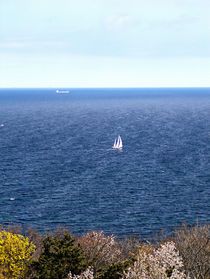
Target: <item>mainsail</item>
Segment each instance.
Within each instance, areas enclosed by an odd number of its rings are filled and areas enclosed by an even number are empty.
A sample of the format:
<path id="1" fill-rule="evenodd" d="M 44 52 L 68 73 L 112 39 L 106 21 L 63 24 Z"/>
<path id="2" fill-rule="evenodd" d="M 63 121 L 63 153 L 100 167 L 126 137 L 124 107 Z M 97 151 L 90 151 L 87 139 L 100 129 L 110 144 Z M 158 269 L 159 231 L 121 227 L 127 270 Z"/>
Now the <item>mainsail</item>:
<path id="1" fill-rule="evenodd" d="M 122 149 L 123 146 L 121 137 L 119 136 L 118 135 L 118 139 L 115 139 L 114 144 L 112 148 L 115 149 Z"/>
<path id="2" fill-rule="evenodd" d="M 117 140 L 115 139 L 114 143 L 113 148 L 116 148 L 117 144 Z"/>

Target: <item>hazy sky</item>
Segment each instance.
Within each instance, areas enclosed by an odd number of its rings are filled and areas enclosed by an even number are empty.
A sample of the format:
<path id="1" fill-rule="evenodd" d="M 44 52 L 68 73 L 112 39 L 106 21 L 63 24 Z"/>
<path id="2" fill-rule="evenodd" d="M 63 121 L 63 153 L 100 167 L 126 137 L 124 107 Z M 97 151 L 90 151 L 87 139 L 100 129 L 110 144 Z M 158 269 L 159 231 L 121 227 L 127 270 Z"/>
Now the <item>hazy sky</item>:
<path id="1" fill-rule="evenodd" d="M 205 86 L 210 86 L 210 0 L 0 0 L 0 87 L 116 87 Z"/>

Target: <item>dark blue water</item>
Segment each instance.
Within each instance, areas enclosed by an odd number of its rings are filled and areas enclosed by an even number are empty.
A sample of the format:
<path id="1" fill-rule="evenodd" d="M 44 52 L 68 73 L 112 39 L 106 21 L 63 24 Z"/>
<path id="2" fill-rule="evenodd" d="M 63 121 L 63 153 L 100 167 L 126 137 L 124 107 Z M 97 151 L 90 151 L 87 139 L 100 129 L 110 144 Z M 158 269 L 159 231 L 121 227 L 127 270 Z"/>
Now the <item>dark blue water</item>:
<path id="1" fill-rule="evenodd" d="M 5 124 L 0 127 L 0 224 L 14 223 L 32 225 L 39 229 L 47 228 L 52 229 L 59 225 L 70 225 L 73 232 L 81 233 L 90 230 L 103 230 L 107 233 L 116 233 L 120 235 L 135 233 L 149 236 L 163 228 L 169 231 L 184 221 L 192 224 L 196 222 L 209 222 L 210 196 L 210 148 L 210 89 L 73 89 L 70 94 L 56 94 L 55 89 L 19 90 L 0 90 L 0 124 Z M 122 151 L 112 150 L 114 138 L 121 134 L 124 146 Z"/>

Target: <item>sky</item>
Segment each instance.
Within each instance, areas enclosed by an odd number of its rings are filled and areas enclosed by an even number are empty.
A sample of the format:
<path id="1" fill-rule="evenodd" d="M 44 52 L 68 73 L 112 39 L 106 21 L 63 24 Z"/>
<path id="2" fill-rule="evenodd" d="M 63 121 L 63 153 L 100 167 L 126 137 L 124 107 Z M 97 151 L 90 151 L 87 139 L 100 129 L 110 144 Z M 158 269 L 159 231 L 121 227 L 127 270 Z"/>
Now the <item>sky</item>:
<path id="1" fill-rule="evenodd" d="M 0 88 L 47 88 L 102 87 L 210 87 L 210 0 L 0 0 Z"/>

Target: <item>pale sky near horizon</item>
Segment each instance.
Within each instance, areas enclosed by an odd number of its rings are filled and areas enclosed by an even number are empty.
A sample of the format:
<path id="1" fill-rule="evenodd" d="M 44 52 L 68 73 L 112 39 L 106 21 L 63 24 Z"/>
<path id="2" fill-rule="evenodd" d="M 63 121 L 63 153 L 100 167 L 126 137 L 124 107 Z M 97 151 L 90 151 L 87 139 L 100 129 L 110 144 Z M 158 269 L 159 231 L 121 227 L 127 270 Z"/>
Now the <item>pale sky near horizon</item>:
<path id="1" fill-rule="evenodd" d="M 64 88 L 79 87 L 210 87 L 210 0 L 75 0 L 0 0 L 0 88 L 23 87 L 60 87 Z"/>

